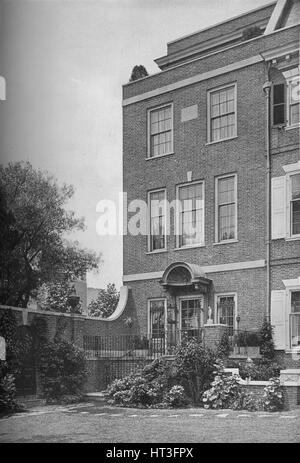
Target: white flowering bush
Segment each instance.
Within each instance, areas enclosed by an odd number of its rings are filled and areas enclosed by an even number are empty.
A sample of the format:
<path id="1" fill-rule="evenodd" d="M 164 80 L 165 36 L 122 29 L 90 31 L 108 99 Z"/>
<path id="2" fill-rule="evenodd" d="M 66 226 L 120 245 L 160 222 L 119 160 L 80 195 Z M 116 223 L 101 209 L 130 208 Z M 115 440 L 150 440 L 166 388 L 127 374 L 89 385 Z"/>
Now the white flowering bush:
<path id="1" fill-rule="evenodd" d="M 269 411 L 277 411 L 282 410 L 284 406 L 284 402 L 283 389 L 280 383 L 279 378 L 270 378 L 270 384 L 265 387 L 263 396 L 262 403 L 264 410 Z"/>
<path id="2" fill-rule="evenodd" d="M 204 392 L 202 398 L 203 403 L 205 408 L 211 408 L 215 409 L 222 408 L 231 408 L 234 402 L 236 402 L 242 392 L 242 387 L 240 383 L 240 377 L 237 375 L 227 375 L 224 371 L 223 363 L 219 361 L 216 365 L 216 376 L 211 384 L 211 388 Z"/>
<path id="3" fill-rule="evenodd" d="M 163 403 L 167 406 L 172 407 L 185 407 L 187 406 L 189 402 L 186 396 L 185 391 L 183 386 L 179 385 L 175 385 L 167 392 L 166 392 L 163 399 Z"/>
<path id="4" fill-rule="evenodd" d="M 223 363 L 219 360 L 216 364 L 215 378 L 211 384 L 211 388 L 203 393 L 202 400 L 204 408 L 210 408 L 214 409 L 223 408 L 230 408 L 236 410 L 256 411 L 261 407 L 260 403 L 256 399 L 253 393 L 246 392 L 240 382 L 241 379 L 239 375 L 229 375 L 225 373 Z"/>

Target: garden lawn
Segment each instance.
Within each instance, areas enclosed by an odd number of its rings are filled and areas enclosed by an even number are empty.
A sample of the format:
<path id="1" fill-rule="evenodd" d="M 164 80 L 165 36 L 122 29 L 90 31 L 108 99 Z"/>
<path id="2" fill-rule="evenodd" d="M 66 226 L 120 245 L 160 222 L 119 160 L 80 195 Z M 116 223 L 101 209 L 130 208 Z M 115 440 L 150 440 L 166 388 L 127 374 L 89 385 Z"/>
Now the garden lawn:
<path id="1" fill-rule="evenodd" d="M 226 410 L 206 410 L 197 408 L 161 410 L 157 409 L 135 409 L 112 407 L 105 407 L 95 404 L 82 404 L 63 407 L 51 406 L 31 409 L 29 413 L 18 414 L 0 420 L 0 442 L 86 442 L 109 443 L 188 443 L 237 442 L 300 442 L 300 409 L 292 411 L 279 413 L 253 412 L 245 412 Z"/>

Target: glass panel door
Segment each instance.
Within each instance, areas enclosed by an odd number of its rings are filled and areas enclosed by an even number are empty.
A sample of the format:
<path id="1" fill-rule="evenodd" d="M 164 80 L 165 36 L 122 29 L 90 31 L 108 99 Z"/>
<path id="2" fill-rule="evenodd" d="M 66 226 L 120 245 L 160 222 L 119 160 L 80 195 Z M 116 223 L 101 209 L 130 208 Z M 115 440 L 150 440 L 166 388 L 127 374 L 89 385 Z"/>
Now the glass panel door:
<path id="1" fill-rule="evenodd" d="M 182 336 L 193 337 L 199 337 L 201 325 L 202 325 L 202 320 L 203 298 L 188 298 L 180 300 L 180 320 L 181 340 Z"/>

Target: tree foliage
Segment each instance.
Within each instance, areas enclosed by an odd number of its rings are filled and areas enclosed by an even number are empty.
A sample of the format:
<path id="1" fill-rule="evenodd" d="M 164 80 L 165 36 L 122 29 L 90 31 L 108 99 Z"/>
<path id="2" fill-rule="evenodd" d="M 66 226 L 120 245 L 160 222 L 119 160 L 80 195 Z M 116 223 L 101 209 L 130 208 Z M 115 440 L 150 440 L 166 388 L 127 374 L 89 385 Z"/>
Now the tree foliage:
<path id="1" fill-rule="evenodd" d="M 113 283 L 109 283 L 106 289 L 100 289 L 98 293 L 97 299 L 92 301 L 91 302 L 88 307 L 89 315 L 95 317 L 99 317 L 106 318 L 110 316 L 115 310 L 117 306 L 119 299 L 120 294 Z"/>
<path id="2" fill-rule="evenodd" d="M 70 307 L 69 298 L 73 291 L 73 287 L 68 281 L 64 280 L 60 282 L 56 282 L 44 283 L 39 289 L 37 295 L 37 300 L 39 308 L 50 311 L 66 313 L 72 312 Z M 81 301 L 79 301 L 78 305 L 73 309 L 73 313 L 82 313 Z"/>
<path id="3" fill-rule="evenodd" d="M 29 162 L 9 163 L 6 167 L 0 165 L 0 303 L 10 305 L 26 307 L 30 297 L 35 295 L 37 288 L 45 282 L 50 282 L 80 278 L 89 270 L 97 267 L 100 257 L 94 253 L 80 248 L 77 242 L 71 242 L 66 239 L 66 235 L 72 232 L 84 229 L 84 222 L 82 218 L 77 218 L 74 212 L 66 210 L 65 206 L 74 193 L 73 187 L 65 184 L 60 187 L 55 178 L 46 172 L 34 169 Z"/>
<path id="4" fill-rule="evenodd" d="M 145 77 L 149 75 L 146 69 L 143 65 L 137 65 L 133 68 L 130 79 L 129 81 L 132 82 L 140 79 Z"/>

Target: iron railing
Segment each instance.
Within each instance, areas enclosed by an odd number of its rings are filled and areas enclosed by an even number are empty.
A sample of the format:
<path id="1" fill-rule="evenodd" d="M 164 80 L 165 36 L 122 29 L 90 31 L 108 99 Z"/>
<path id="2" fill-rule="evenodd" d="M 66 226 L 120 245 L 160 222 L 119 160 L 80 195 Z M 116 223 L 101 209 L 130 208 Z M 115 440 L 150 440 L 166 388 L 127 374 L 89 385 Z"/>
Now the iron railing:
<path id="1" fill-rule="evenodd" d="M 83 348 L 88 358 L 108 358 L 123 359 L 146 358 L 151 359 L 166 355 L 172 355 L 177 348 L 192 337 L 202 341 L 204 333 L 202 329 L 197 330 L 176 330 L 165 332 L 160 332 L 158 337 L 138 335 L 100 336 L 83 336 Z"/>
<path id="2" fill-rule="evenodd" d="M 228 332 L 229 345 L 230 351 L 236 354 L 246 354 L 250 353 L 251 348 L 255 349 L 259 352 L 260 341 L 261 343 L 260 335 L 259 331 L 232 330 Z"/>

